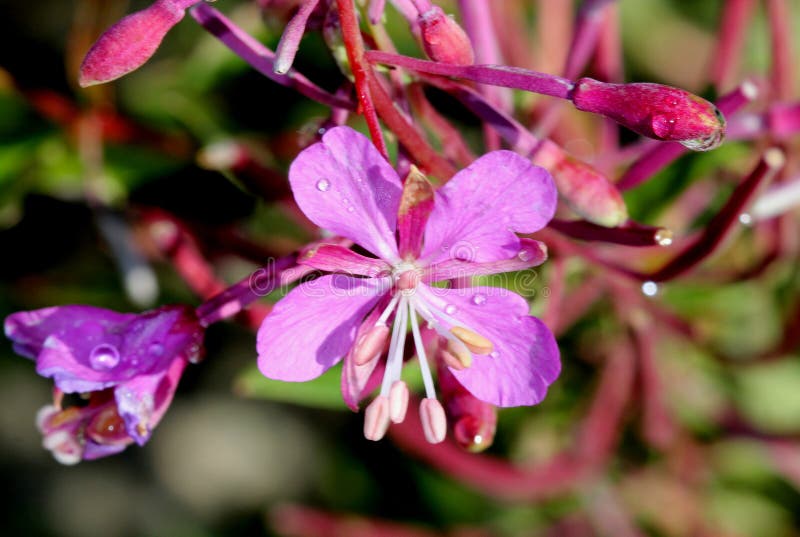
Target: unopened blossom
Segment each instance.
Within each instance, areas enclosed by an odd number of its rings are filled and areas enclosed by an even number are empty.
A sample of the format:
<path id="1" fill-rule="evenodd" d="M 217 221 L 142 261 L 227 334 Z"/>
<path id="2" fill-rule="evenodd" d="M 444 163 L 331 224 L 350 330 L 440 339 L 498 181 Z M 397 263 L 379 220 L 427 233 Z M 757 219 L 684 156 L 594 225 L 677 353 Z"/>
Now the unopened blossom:
<path id="1" fill-rule="evenodd" d="M 423 48 L 427 56 L 435 61 L 451 64 L 468 65 L 474 63 L 474 54 L 470 40 L 465 31 L 437 5 L 431 5 L 430 9 L 419 15 L 418 20 Z"/>
<path id="2" fill-rule="evenodd" d="M 410 394 L 401 376 L 409 324 L 426 392 L 419 409 L 427 439 L 434 443 L 443 440 L 447 429 L 445 412 L 436 395 L 430 360 L 440 356 L 427 350 L 422 339 L 426 330 L 447 341 L 447 350 L 441 358 L 457 381 L 478 399 L 502 407 L 530 405 L 540 402 L 560 371 L 559 352 L 553 336 L 541 321 L 529 315 L 528 301 L 504 288 L 485 287 L 445 288 L 432 286 L 433 282 L 524 269 L 545 261 L 547 249 L 538 241 L 518 237 L 517 233 L 533 233 L 548 223 L 556 207 L 556 190 L 548 172 L 509 150 L 485 154 L 435 192 L 423 175 L 414 169 L 403 182 L 366 137 L 344 126 L 329 130 L 320 142 L 304 150 L 291 165 L 289 178 L 296 201 L 307 217 L 319 226 L 351 240 L 375 257 L 369 257 L 338 245 L 322 245 L 299 262 L 330 273 L 298 286 L 277 303 L 258 332 L 259 368 L 266 377 L 287 381 L 310 381 L 343 359 L 342 390 L 346 403 L 356 410 L 359 400 L 380 384 L 379 393 L 365 412 L 365 437 L 375 440 L 382 438 L 391 422 L 403 422 Z"/>
<path id="3" fill-rule="evenodd" d="M 36 422 L 44 437 L 43 444 L 60 463 L 70 464 L 118 453 L 134 442 L 144 444 L 168 407 L 187 362 L 196 360 L 200 352 L 204 331 L 192 309 L 184 306 L 166 306 L 140 314 L 126 314 L 89 306 L 67 305 L 14 313 L 6 318 L 4 325 L 6 336 L 13 341 L 15 352 L 35 360 L 37 373 L 54 380 L 54 404 L 41 408 Z M 66 407 L 62 405 L 64 394 L 79 394 L 86 404 Z"/>
<path id="4" fill-rule="evenodd" d="M 203 0 L 156 0 L 149 7 L 126 16 L 105 31 L 92 46 L 85 57 L 80 68 L 79 84 L 84 87 L 112 81 L 137 69 L 147 62 L 157 50 L 168 31 L 184 17 L 186 9 Z"/>

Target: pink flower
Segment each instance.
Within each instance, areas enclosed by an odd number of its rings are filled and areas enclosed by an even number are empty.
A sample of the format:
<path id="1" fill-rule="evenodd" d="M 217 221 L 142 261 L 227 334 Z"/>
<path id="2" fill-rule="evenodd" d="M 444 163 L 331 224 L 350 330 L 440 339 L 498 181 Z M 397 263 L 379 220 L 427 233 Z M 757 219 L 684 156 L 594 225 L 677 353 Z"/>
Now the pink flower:
<path id="1" fill-rule="evenodd" d="M 67 305 L 14 313 L 6 318 L 4 326 L 6 336 L 13 341 L 15 351 L 36 361 L 37 374 L 54 379 L 55 387 L 55 403 L 41 408 L 36 422 L 44 437 L 44 445 L 60 463 L 74 464 L 83 459 L 94 459 L 120 452 L 133 442 L 144 444 L 170 404 L 186 364 L 199 356 L 204 332 L 193 310 L 184 306 L 166 306 L 140 314 L 126 314 L 89 306 Z M 62 400 L 65 393 L 80 393 L 88 403 L 83 405 L 63 407 Z"/>
<path id="2" fill-rule="evenodd" d="M 525 269 L 545 261 L 547 248 L 536 240 L 519 238 L 516 233 L 533 233 L 552 219 L 556 204 L 556 190 L 549 173 L 513 152 L 497 151 L 487 154 L 462 171 L 435 193 L 423 175 L 413 171 L 404 182 L 364 136 L 344 126 L 329 130 L 320 142 L 304 150 L 291 165 L 289 177 L 294 196 L 301 209 L 316 225 L 348 238 L 377 257 L 367 257 L 337 245 L 322 245 L 300 262 L 332 274 L 301 284 L 278 302 L 258 332 L 259 367 L 266 377 L 287 381 L 312 380 L 343 359 L 342 391 L 346 403 L 356 410 L 358 401 L 380 382 L 380 393 L 368 407 L 365 418 L 365 436 L 376 441 L 386 432 L 390 421 L 404 421 L 409 392 L 400 378 L 409 323 L 427 394 L 419 408 L 428 441 L 441 442 L 447 430 L 443 407 L 437 400 L 428 358 L 437 356 L 426 351 L 423 334 L 446 339 L 448 352 L 442 353 L 453 376 L 479 400 L 503 407 L 537 404 L 560 372 L 559 352 L 553 336 L 540 320 L 528 315 L 529 305 L 524 298 L 501 287 L 440 288 L 430 285 L 436 281 Z M 380 359 L 388 342 L 387 360 Z M 419 316 L 426 324 L 420 329 Z"/>

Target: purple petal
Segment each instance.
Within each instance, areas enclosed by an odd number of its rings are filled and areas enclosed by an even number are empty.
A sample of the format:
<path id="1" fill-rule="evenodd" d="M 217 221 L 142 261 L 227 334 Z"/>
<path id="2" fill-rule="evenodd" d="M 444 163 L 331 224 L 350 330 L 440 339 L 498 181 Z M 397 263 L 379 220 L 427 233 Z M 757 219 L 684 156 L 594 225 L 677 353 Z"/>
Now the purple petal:
<path id="1" fill-rule="evenodd" d="M 485 155 L 460 172 L 437 192 L 434 209 L 428 222 L 425 238 L 425 246 L 422 257 L 433 263 L 445 259 L 458 259 L 481 263 L 509 259 L 520 251 L 519 239 L 514 232 L 531 233 L 543 228 L 555 213 L 557 194 L 551 175 L 546 171 L 511 151 L 495 151 Z"/>
<path id="2" fill-rule="evenodd" d="M 151 375 L 141 375 L 117 387 L 114 393 L 118 412 L 124 421 L 129 435 L 140 445 L 146 443 L 151 433 L 166 411 L 171 402 L 187 362 L 182 359 L 175 359 L 168 369 Z"/>
<path id="3" fill-rule="evenodd" d="M 391 270 L 391 266 L 379 259 L 365 257 L 343 246 L 326 244 L 311 250 L 298 260 L 298 264 L 309 266 L 318 270 L 348 274 L 376 277 L 382 274 L 388 274 Z"/>
<path id="4" fill-rule="evenodd" d="M 336 127 L 327 131 L 320 142 L 312 145 L 300 153 L 290 167 L 289 180 L 296 200 L 301 209 L 313 223 L 334 233 L 351 239 L 370 252 L 381 258 L 392 261 L 398 258 L 394 235 L 402 187 L 397 174 L 366 137 L 347 127 Z"/>
<path id="5" fill-rule="evenodd" d="M 524 406 L 537 404 L 545 397 L 548 387 L 560 374 L 560 355 L 554 336 L 541 321 L 528 315 L 529 306 L 522 297 L 504 288 L 482 287 L 451 289 L 431 288 L 420 285 L 421 296 L 440 310 L 450 312 L 450 316 L 491 341 L 495 351 L 490 355 L 474 355 L 472 365 L 462 371 L 450 370 L 460 383 L 478 399 L 501 407 Z"/>
<path id="6" fill-rule="evenodd" d="M 422 277 L 423 281 L 431 282 L 482 275 L 502 273 L 523 270 L 543 263 L 547 258 L 547 248 L 545 244 L 534 239 L 522 238 L 520 242 L 520 250 L 514 257 L 497 261 L 481 263 L 476 263 L 454 259 L 448 259 L 428 267 Z"/>
<path id="7" fill-rule="evenodd" d="M 137 376 L 164 372 L 177 357 L 189 359 L 199 351 L 203 332 L 190 308 L 179 306 L 167 306 L 141 314 L 123 314 L 108 310 L 86 306 L 61 306 L 28 312 L 20 312 L 7 317 L 5 324 L 6 333 L 15 343 L 17 348 L 27 356 L 36 358 L 37 371 L 40 375 L 53 378 L 58 388 L 68 393 L 96 391 L 127 381 Z"/>
<path id="8" fill-rule="evenodd" d="M 357 329 L 364 318 L 388 290 L 390 285 L 389 279 L 365 279 L 336 274 L 325 276 L 298 286 L 276 304 L 273 310 L 264 320 L 258 332 L 257 344 L 259 369 L 267 378 L 287 381 L 306 381 L 317 377 L 340 360 L 352 347 Z"/>

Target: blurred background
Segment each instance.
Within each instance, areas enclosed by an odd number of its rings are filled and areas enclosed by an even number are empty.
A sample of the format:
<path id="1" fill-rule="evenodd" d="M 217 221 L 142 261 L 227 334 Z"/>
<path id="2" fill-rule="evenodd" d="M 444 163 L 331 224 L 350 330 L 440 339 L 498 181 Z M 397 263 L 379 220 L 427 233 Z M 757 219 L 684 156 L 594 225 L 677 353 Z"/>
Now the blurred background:
<path id="1" fill-rule="evenodd" d="M 51 381 L 37 377 L 32 362 L 14 355 L 7 339 L 0 340 L 0 473 L 8 491 L 0 507 L 0 534 L 75 537 L 287 535 L 687 535 L 787 536 L 800 534 L 800 365 L 797 316 L 800 275 L 796 256 L 785 256 L 756 276 L 733 281 L 711 271 L 662 286 L 656 298 L 696 331 L 692 341 L 648 323 L 633 340 L 653 356 L 661 381 L 660 392 L 674 435 L 669 443 L 650 442 L 642 432 L 647 385 L 632 379 L 630 401 L 620 410 L 613 450 L 580 484 L 532 499 L 508 499 L 465 484 L 412 455 L 389 439 L 375 444 L 362 439 L 362 416 L 344 409 L 335 372 L 303 387 L 267 382 L 255 371 L 254 333 L 241 323 L 222 323 L 209 328 L 203 364 L 189 367 L 172 405 L 147 446 L 129 448 L 119 456 L 62 467 L 43 448 L 33 418 L 51 398 Z M 94 0 L 0 1 L 0 315 L 57 304 L 84 303 L 122 311 L 137 311 L 159 304 L 200 302 L 149 233 L 157 207 L 184 225 L 224 281 L 238 281 L 272 256 L 289 253 L 314 235 L 286 205 L 285 169 L 327 116 L 327 109 L 257 74 L 187 17 L 170 33 L 154 58 L 143 68 L 112 84 L 82 90 L 77 87 L 77 68 L 87 48 L 103 28 L 149 2 Z M 535 467 L 576 442 L 593 442 L 591 433 L 576 434 L 602 381 L 603 367 L 626 332 L 609 298 L 601 295 L 583 315 L 559 332 L 564 372 L 540 407 L 500 411 L 497 437 L 486 453 L 522 468 Z M 723 0 L 622 0 L 618 8 L 626 80 L 670 83 L 712 98 L 706 82 Z M 706 154 L 687 155 L 626 197 L 631 215 L 644 223 L 701 227 L 731 192 L 730 177 L 742 177 L 751 166 L 753 145 L 740 141 Z M 520 6 L 533 50 L 526 67 L 557 73 L 563 63 L 563 48 L 546 46 L 569 37 L 569 25 L 545 18 L 555 0 L 502 0 Z M 214 5 L 274 49 L 285 22 L 278 14 L 263 16 L 254 1 L 220 0 Z M 342 78 L 320 35 L 311 32 L 303 41 L 295 67 L 323 87 L 333 92 Z M 756 1 L 735 83 L 747 74 L 764 74 L 770 67 L 769 34 L 763 7 Z M 570 289 L 592 277 L 592 264 L 571 258 L 556 266 L 541 266 L 527 290 L 535 314 L 546 310 L 552 270 L 561 270 Z M 711 203 L 689 224 L 668 208 L 677 195 L 703 180 L 715 188 Z M 737 269 L 751 265 L 763 237 L 750 234 L 728 246 L 716 266 Z M 273 187 L 250 183 L 230 169 L 237 150 L 244 150 L 273 174 Z M 434 93 L 429 97 L 478 148 L 481 125 L 450 101 Z M 391 10 L 386 25 L 402 52 L 420 55 L 403 21 Z M 590 162 L 598 157 L 593 140 L 561 134 L 564 147 Z M 789 26 L 800 36 L 800 4 L 791 0 Z M 788 140 L 785 148 L 792 159 L 798 140 Z M 448 12 L 455 12 L 455 2 L 441 2 Z"/>

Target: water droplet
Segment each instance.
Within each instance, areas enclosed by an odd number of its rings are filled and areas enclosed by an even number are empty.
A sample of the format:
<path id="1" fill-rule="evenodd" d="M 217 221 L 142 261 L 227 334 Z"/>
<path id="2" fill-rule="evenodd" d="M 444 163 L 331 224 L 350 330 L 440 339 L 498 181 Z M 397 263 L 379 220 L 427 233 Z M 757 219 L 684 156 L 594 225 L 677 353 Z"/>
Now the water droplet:
<path id="1" fill-rule="evenodd" d="M 349 206 L 348 208 L 347 206 L 347 211 L 351 213 L 354 212 L 354 208 L 353 206 Z"/>
<path id="2" fill-rule="evenodd" d="M 455 314 L 457 310 L 456 306 L 452 305 L 453 304 L 448 304 L 445 308 L 445 310 L 444 310 L 447 315 L 451 315 Z"/>
<path id="3" fill-rule="evenodd" d="M 317 190 L 324 192 L 328 191 L 331 185 L 330 181 L 327 179 L 319 179 L 321 180 L 317 181 L 316 186 Z"/>
<path id="4" fill-rule="evenodd" d="M 663 246 L 668 246 L 672 244 L 673 240 L 673 235 L 672 231 L 666 228 L 662 228 L 657 231 L 654 238 L 658 245 Z"/>
<path id="5" fill-rule="evenodd" d="M 500 353 L 497 351 L 493 351 L 488 355 L 492 358 L 495 359 L 499 357 Z"/>
<path id="6" fill-rule="evenodd" d="M 163 355 L 164 351 L 164 347 L 162 344 L 158 343 L 152 343 L 149 347 L 148 351 L 150 355 L 157 357 L 159 357 Z"/>
<path id="7" fill-rule="evenodd" d="M 96 346 L 92 350 L 89 357 L 90 364 L 93 369 L 100 371 L 106 371 L 112 369 L 117 366 L 120 360 L 120 355 L 118 349 L 112 345 L 104 343 Z"/>
<path id="8" fill-rule="evenodd" d="M 527 250 L 523 249 L 518 253 L 517 257 L 522 261 L 529 261 L 531 258 L 531 253 Z"/>
<path id="9" fill-rule="evenodd" d="M 747 213 L 741 213 L 739 216 L 739 222 L 744 225 L 748 226 L 752 224 L 753 220 L 751 215 Z"/>
<path id="10" fill-rule="evenodd" d="M 487 298 L 485 295 L 481 294 L 476 294 L 472 297 L 471 302 L 475 305 L 482 305 L 486 302 Z"/>
<path id="11" fill-rule="evenodd" d="M 643 283 L 641 288 L 644 295 L 652 297 L 658 293 L 659 289 L 658 285 L 652 281 L 648 281 Z"/>

